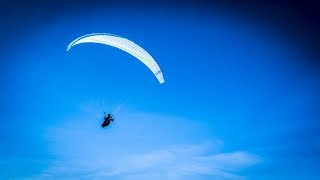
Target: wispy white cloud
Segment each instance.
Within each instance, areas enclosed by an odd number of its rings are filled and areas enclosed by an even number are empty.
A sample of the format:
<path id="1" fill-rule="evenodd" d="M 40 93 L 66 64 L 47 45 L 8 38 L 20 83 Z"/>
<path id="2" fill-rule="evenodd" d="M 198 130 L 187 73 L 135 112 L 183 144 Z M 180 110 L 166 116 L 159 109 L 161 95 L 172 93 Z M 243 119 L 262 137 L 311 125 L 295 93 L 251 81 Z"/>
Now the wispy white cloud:
<path id="1" fill-rule="evenodd" d="M 236 174 L 243 168 L 245 168 L 260 162 L 259 157 L 250 153 L 245 151 L 223 152 L 222 149 L 223 144 L 221 140 L 214 139 L 201 132 L 201 125 L 196 121 L 192 121 L 178 118 L 168 117 L 142 113 L 137 114 L 127 113 L 118 116 L 118 121 L 106 129 L 99 128 L 99 123 L 93 123 L 92 117 L 94 113 L 86 113 L 80 117 L 64 120 L 62 124 L 57 125 L 49 130 L 47 136 L 52 154 L 56 157 L 49 167 L 39 174 L 30 178 L 35 179 L 147 179 L 240 179 L 245 178 Z"/>
<path id="2" fill-rule="evenodd" d="M 53 163 L 51 167 L 46 170 L 43 174 L 32 177 L 36 179 L 60 178 L 64 179 L 75 178 L 106 179 L 104 178 L 127 179 L 156 179 L 160 178 L 165 179 L 201 179 L 202 176 L 219 179 L 243 179 L 244 177 L 238 176 L 235 172 L 249 166 L 256 164 L 260 159 L 250 153 L 241 151 L 226 153 L 210 153 L 211 149 L 204 147 L 207 145 L 201 144 L 196 145 L 190 145 L 171 147 L 164 149 L 138 154 L 129 154 L 118 156 L 116 161 L 105 159 L 94 159 L 76 158 L 60 160 Z"/>

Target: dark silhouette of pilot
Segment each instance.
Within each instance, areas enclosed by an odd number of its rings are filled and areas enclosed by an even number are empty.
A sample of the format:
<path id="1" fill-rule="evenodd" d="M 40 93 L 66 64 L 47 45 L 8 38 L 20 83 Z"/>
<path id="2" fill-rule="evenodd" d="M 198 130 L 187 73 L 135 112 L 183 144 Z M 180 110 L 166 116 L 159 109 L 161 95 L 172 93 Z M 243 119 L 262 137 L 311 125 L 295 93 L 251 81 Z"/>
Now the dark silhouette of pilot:
<path id="1" fill-rule="evenodd" d="M 101 126 L 104 128 L 105 127 L 109 125 L 111 121 L 115 120 L 114 119 L 111 114 L 107 114 L 109 115 L 107 117 L 104 111 L 104 121 Z"/>

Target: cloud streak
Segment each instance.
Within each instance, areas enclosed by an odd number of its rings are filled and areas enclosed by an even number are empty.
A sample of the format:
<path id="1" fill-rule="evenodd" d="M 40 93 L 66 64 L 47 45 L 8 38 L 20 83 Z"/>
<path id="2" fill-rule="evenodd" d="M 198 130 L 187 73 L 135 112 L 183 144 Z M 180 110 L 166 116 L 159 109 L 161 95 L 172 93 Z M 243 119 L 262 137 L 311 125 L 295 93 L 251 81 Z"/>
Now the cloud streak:
<path id="1" fill-rule="evenodd" d="M 120 156 L 117 156 L 117 160 L 99 159 L 84 159 L 75 158 L 56 161 L 40 175 L 34 176 L 33 179 L 70 179 L 77 178 L 84 179 L 88 178 L 93 179 L 103 179 L 107 178 L 120 179 L 156 179 L 160 178 L 165 179 L 201 179 L 201 177 L 207 177 L 219 179 L 242 179 L 246 178 L 236 174 L 236 172 L 244 168 L 254 165 L 260 161 L 258 157 L 247 152 L 242 151 L 238 151 L 226 153 L 209 153 L 213 150 L 210 148 L 206 148 L 206 144 L 199 144 L 195 145 L 190 145 L 171 147 L 164 149 L 138 154 L 128 154 Z"/>

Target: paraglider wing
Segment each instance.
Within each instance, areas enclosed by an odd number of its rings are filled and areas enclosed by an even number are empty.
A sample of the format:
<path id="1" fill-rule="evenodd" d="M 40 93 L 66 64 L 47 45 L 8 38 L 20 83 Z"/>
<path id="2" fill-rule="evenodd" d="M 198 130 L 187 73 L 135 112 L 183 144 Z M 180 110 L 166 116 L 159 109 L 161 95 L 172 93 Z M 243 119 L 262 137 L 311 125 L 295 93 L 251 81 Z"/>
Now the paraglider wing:
<path id="1" fill-rule="evenodd" d="M 161 84 L 165 82 L 164 79 L 162 72 L 158 64 L 157 63 L 150 54 L 138 45 L 131 41 L 125 38 L 115 35 L 103 33 L 91 33 L 93 34 L 88 34 L 80 37 L 71 42 L 67 47 L 67 51 L 71 49 L 74 46 L 78 44 L 85 43 L 98 43 L 107 45 L 115 47 L 120 49 L 134 56 L 135 57 L 148 67 L 156 77 Z"/>

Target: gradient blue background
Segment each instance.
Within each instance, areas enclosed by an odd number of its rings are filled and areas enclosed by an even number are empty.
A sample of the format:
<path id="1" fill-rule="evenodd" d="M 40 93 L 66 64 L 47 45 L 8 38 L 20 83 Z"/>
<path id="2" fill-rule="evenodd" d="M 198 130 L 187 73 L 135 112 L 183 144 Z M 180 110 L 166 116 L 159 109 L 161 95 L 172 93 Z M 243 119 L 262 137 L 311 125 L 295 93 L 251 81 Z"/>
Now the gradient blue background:
<path id="1" fill-rule="evenodd" d="M 4 24 L 15 30 L 7 33 L 4 41 L 1 65 L 1 86 L 0 179 L 90 178 L 113 178 L 126 179 L 136 173 L 140 173 L 137 179 L 162 177 L 170 179 L 207 179 L 218 178 L 235 179 L 239 178 L 258 179 L 319 179 L 319 172 L 319 92 L 319 67 L 317 63 L 317 55 L 296 36 L 297 32 L 288 35 L 281 25 L 268 23 L 253 16 L 245 15 L 235 8 L 228 9 L 211 5 L 212 9 L 190 5 L 181 7 L 177 5 L 136 5 L 99 3 L 99 5 L 83 6 L 59 12 L 51 9 L 50 3 L 34 15 L 45 13 L 48 18 L 38 18 L 30 24 L 12 25 L 8 16 Z M 208 144 L 210 148 L 201 153 L 215 155 L 237 152 L 246 153 L 240 159 L 226 158 L 220 165 L 210 161 L 205 174 L 188 167 L 191 173 L 169 176 L 178 164 L 163 170 L 155 164 L 155 170 L 148 168 L 136 171 L 124 169 L 117 174 L 101 175 L 104 169 L 94 168 L 94 172 L 88 171 L 94 165 L 96 160 L 105 160 L 117 164 L 119 159 L 130 155 L 154 153 L 158 157 L 157 152 L 178 147 L 174 151 L 178 155 L 183 147 L 196 146 L 202 148 Z M 166 81 L 162 86 L 144 65 L 128 54 L 118 49 L 96 44 L 85 44 L 76 46 L 66 53 L 66 46 L 77 37 L 91 32 L 102 32 L 116 34 L 127 38 L 142 46 L 155 58 L 162 69 Z M 111 112 L 122 102 L 114 124 L 105 129 L 100 128 L 103 109 Z M 221 170 L 236 176 L 225 176 L 221 173 L 212 173 L 210 168 Z M 70 164 L 75 167 L 71 170 L 51 170 Z M 81 160 L 90 162 L 85 169 L 76 166 Z M 189 162 L 189 153 L 182 160 Z M 200 153 L 202 157 L 212 158 Z M 106 151 L 110 155 L 102 155 Z M 237 165 L 236 161 L 244 162 Z M 130 164 L 130 160 L 123 160 Z"/>

